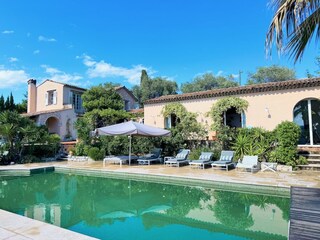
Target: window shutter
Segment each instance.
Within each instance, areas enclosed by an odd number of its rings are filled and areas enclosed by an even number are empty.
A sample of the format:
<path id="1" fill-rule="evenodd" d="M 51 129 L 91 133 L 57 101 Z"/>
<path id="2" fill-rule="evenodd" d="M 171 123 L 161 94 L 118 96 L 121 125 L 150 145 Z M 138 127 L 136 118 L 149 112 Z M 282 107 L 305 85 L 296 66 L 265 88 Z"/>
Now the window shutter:
<path id="1" fill-rule="evenodd" d="M 69 104 L 73 104 L 73 93 L 71 90 L 69 93 Z"/>
<path id="2" fill-rule="evenodd" d="M 53 104 L 56 105 L 57 103 L 57 91 L 54 91 L 53 94 Z"/>
<path id="3" fill-rule="evenodd" d="M 48 105 L 48 99 L 49 101 L 48 96 L 48 92 L 46 92 L 45 95 L 45 105 Z"/>

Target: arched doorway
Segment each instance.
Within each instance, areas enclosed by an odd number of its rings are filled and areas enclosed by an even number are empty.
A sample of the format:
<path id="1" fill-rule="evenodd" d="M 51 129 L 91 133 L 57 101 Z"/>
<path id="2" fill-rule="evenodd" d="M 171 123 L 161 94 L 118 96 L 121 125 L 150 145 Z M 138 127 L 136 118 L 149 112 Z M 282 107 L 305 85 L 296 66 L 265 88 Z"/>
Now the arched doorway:
<path id="1" fill-rule="evenodd" d="M 320 145 L 320 100 L 316 99 L 304 99 L 296 104 L 293 110 L 293 121 L 300 127 L 301 131 L 301 135 L 299 141 L 299 145 Z"/>
<path id="2" fill-rule="evenodd" d="M 245 127 L 245 117 L 244 113 L 241 114 L 237 112 L 236 108 L 235 107 L 231 107 L 225 112 L 224 113 L 224 125 L 227 126 L 234 128 L 238 128 Z"/>
<path id="3" fill-rule="evenodd" d="M 59 136 L 59 119 L 55 117 L 49 117 L 46 121 L 46 125 L 48 129 L 48 132 L 52 134 L 58 134 Z"/>

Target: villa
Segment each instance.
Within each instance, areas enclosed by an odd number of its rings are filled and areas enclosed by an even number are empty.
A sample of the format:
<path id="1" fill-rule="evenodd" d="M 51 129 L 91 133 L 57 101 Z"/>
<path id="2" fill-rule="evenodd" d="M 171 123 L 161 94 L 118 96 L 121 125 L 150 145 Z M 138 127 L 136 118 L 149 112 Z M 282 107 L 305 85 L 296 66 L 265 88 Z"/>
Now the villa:
<path id="1" fill-rule="evenodd" d="M 249 104 L 247 111 L 238 114 L 234 108 L 230 108 L 224 115 L 224 123 L 229 126 L 234 127 L 261 127 L 268 130 L 273 130 L 280 122 L 288 120 L 297 123 L 300 127 L 302 131 L 302 135 L 300 139 L 299 145 L 311 147 L 315 147 L 320 145 L 320 78 L 314 78 L 310 79 L 294 80 L 253 85 L 219 89 L 175 95 L 170 95 L 148 100 L 144 105 L 144 120 L 146 124 L 153 126 L 164 128 L 170 128 L 174 122 L 174 116 L 165 119 L 161 112 L 165 105 L 169 103 L 179 102 L 190 112 L 198 113 L 198 121 L 204 124 L 208 131 L 207 139 L 211 140 L 215 139 L 215 132 L 210 131 L 211 119 L 207 114 L 210 110 L 213 104 L 222 98 L 231 96 L 246 100 Z"/>
<path id="2" fill-rule="evenodd" d="M 59 135 L 62 141 L 75 140 L 77 137 L 77 133 L 74 125 L 78 117 L 81 117 L 84 113 L 81 96 L 87 89 L 51 80 L 46 80 L 37 86 L 35 80 L 31 78 L 28 82 L 28 100 L 27 113 L 23 115 L 32 118 L 38 125 L 46 125 L 50 133 L 55 133 Z M 135 107 L 136 99 L 134 95 L 124 86 L 115 87 L 116 92 L 122 97 L 125 106 L 125 110 L 129 111 Z"/>

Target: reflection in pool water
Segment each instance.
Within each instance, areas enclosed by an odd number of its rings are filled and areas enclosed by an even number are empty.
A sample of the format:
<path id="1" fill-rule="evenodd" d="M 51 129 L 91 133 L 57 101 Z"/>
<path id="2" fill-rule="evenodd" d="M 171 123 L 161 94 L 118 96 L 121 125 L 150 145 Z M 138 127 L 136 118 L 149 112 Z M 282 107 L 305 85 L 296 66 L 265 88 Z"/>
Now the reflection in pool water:
<path id="1" fill-rule="evenodd" d="M 0 178 L 0 208 L 88 235 L 103 239 L 241 239 L 286 239 L 288 226 L 289 202 L 288 198 L 234 192 L 203 188 L 170 185 L 144 182 L 67 174 L 49 173 L 5 180 Z"/>

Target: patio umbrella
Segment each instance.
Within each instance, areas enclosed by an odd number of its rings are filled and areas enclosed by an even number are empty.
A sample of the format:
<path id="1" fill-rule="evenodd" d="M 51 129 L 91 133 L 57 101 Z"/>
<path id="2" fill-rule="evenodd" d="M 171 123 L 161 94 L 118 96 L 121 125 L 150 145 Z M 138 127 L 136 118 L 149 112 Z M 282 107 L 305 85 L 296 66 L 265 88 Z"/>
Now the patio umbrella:
<path id="1" fill-rule="evenodd" d="M 129 166 L 131 162 L 131 139 L 132 135 L 141 136 L 155 136 L 153 137 L 160 136 L 171 136 L 171 132 L 167 130 L 150 126 L 143 124 L 138 123 L 131 121 L 130 121 L 122 123 L 103 127 L 96 129 L 98 134 L 101 135 L 113 136 L 122 135 L 128 135 L 129 137 Z"/>

